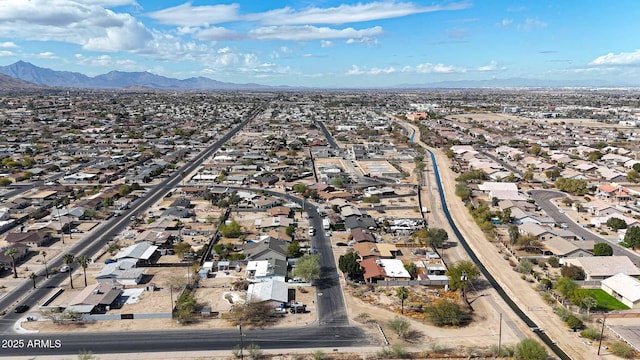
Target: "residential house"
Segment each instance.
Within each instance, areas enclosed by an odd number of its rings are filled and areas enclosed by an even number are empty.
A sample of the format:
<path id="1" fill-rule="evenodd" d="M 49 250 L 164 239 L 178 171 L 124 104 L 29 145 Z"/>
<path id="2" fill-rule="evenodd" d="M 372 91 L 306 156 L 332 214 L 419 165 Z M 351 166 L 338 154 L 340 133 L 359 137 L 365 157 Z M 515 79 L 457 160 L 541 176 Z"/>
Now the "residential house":
<path id="1" fill-rule="evenodd" d="M 284 283 L 287 275 L 287 264 L 285 260 L 279 259 L 268 259 L 270 260 L 248 261 L 245 272 L 246 278 L 251 281 L 266 281 L 270 279 L 277 280 Z"/>
<path id="2" fill-rule="evenodd" d="M 261 302 L 266 301 L 283 304 L 289 301 L 288 286 L 285 282 L 273 279 L 268 279 L 268 280 L 249 284 L 247 292 L 247 302 Z"/>
<path id="3" fill-rule="evenodd" d="M 620 273 L 636 277 L 640 275 L 640 271 L 627 256 L 598 256 L 596 257 L 591 257 L 569 258 L 565 259 L 565 264 L 577 266 L 582 268 L 586 275 L 586 280 L 602 280 Z"/>
<path id="4" fill-rule="evenodd" d="M 103 313 L 109 310 L 109 309 L 121 294 L 123 290 L 113 287 L 113 284 L 107 284 L 95 283 L 87 286 L 70 301 L 69 306 L 65 307 L 65 312 L 74 312 L 82 314 Z"/>
<path id="5" fill-rule="evenodd" d="M 623 273 L 620 273 L 601 281 L 601 289 L 603 290 L 627 306 L 632 309 L 640 309 L 640 281 L 636 278 Z"/>
<path id="6" fill-rule="evenodd" d="M 554 256 L 560 259 L 567 258 L 582 257 L 586 257 L 593 256 L 593 254 L 586 250 L 576 245 L 576 242 L 567 240 L 563 238 L 556 236 L 552 236 L 543 242 L 543 254 L 549 256 Z"/>
<path id="7" fill-rule="evenodd" d="M 157 251 L 158 247 L 149 242 L 140 242 L 133 245 L 127 247 L 119 251 L 113 258 L 117 260 L 124 259 L 132 259 L 137 260 L 138 263 L 151 263 L 156 260 L 157 256 L 158 256 Z"/>
<path id="8" fill-rule="evenodd" d="M 28 232 L 8 233 L 5 240 L 10 244 L 20 244 L 25 245 L 31 247 L 39 247 L 48 245 L 52 239 L 50 233 L 41 231 L 26 231 Z"/>
<path id="9" fill-rule="evenodd" d="M 129 286 L 138 285 L 141 281 L 147 269 L 136 267 L 137 260 L 133 259 L 125 259 L 113 263 L 105 264 L 105 265 L 96 277 L 97 282 L 100 283 L 116 285 Z"/>
<path id="10" fill-rule="evenodd" d="M 287 249 L 289 245 L 287 241 L 271 237 L 265 239 L 254 243 L 245 243 L 243 246 L 243 251 L 247 259 L 256 261 L 259 260 L 266 260 L 273 259 L 286 260 Z"/>

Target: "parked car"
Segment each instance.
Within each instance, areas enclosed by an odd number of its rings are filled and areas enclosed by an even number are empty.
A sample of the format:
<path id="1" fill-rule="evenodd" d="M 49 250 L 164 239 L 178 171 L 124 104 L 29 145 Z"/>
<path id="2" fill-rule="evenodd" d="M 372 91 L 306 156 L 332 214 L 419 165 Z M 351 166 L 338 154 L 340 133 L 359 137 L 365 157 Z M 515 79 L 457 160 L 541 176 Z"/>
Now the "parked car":
<path id="1" fill-rule="evenodd" d="M 109 264 L 114 263 L 117 261 L 113 259 L 107 259 L 103 262 L 106 264 Z"/>
<path id="2" fill-rule="evenodd" d="M 14 310 L 15 313 L 23 313 L 27 311 L 30 307 L 29 306 L 25 304 L 20 304 L 22 305 L 18 305 Z"/>

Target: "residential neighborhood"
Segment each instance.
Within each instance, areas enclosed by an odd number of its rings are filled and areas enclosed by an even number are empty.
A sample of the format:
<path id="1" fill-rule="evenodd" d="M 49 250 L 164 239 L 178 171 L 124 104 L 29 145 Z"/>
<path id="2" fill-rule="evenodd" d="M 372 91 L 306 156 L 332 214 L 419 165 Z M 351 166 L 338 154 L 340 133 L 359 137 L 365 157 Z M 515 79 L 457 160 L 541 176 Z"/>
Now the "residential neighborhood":
<path id="1" fill-rule="evenodd" d="M 640 109 L 628 105 L 631 94 L 614 92 L 593 94 L 611 100 L 605 107 L 584 106 L 585 92 L 532 92 L 307 92 L 185 93 L 122 91 L 79 92 L 68 90 L 21 95 L 0 94 L 0 120 L 5 125 L 0 144 L 0 299 L 28 290 L 44 294 L 16 324 L 25 331 L 43 332 L 77 331 L 76 322 L 95 332 L 121 326 L 138 331 L 152 328 L 219 329 L 316 326 L 332 321 L 341 326 L 358 326 L 370 335 L 370 347 L 390 341 L 411 348 L 419 341 L 394 332 L 395 317 L 442 335 L 445 345 L 479 349 L 494 357 L 476 328 L 481 328 L 514 344 L 529 337 L 534 326 L 518 317 L 500 291 L 544 330 L 545 345 L 586 359 L 602 350 L 597 341 L 585 340 L 606 321 L 605 347 L 621 342 L 639 352 L 640 338 L 628 334 L 639 316 L 640 238 L 640 148 Z M 454 318 L 435 316 L 440 306 L 450 306 Z M 570 315 L 581 320 L 581 327 L 564 324 Z M 502 313 L 509 313 L 510 326 L 502 330 Z M 1 310 L 6 316 L 23 300 Z M 456 331 L 469 333 L 459 345 Z M 530 310 L 535 308 L 549 314 L 545 319 Z M 337 298 L 343 305 L 329 306 Z"/>

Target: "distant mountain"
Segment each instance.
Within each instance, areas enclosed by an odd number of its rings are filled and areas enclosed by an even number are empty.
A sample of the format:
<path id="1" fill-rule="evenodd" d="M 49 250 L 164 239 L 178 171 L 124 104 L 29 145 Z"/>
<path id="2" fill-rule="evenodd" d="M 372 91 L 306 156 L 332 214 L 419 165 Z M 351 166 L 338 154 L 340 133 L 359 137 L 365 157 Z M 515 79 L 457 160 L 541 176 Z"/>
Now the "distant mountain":
<path id="1" fill-rule="evenodd" d="M 191 78 L 183 80 L 161 76 L 147 72 L 132 72 L 112 71 L 106 74 L 90 77 L 77 72 L 59 71 L 39 67 L 27 62 L 19 61 L 7 66 L 0 66 L 0 74 L 4 74 L 14 78 L 46 86 L 81 88 L 134 88 L 138 87 L 171 90 L 264 90 L 275 89 L 275 87 L 257 84 L 239 84 L 222 82 L 203 77 Z"/>
<path id="2" fill-rule="evenodd" d="M 43 87 L 29 82 L 14 78 L 4 74 L 0 74 L 0 91 L 5 90 L 10 90 L 29 89 L 40 88 Z"/>

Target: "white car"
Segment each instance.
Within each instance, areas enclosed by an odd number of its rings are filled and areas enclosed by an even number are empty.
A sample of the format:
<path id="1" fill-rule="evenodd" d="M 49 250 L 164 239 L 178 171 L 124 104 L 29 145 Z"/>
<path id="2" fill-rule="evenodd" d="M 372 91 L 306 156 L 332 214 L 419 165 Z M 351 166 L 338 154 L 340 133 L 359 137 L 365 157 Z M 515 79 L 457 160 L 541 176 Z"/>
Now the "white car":
<path id="1" fill-rule="evenodd" d="M 63 265 L 65 266 L 60 267 L 58 271 L 61 273 L 69 272 L 72 269 L 67 265 Z"/>

